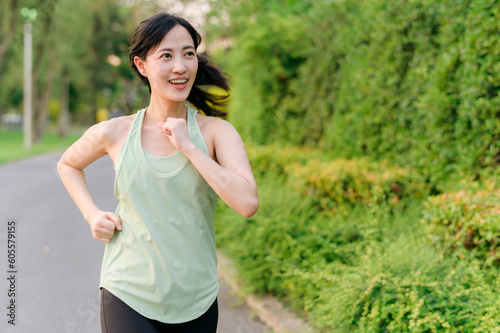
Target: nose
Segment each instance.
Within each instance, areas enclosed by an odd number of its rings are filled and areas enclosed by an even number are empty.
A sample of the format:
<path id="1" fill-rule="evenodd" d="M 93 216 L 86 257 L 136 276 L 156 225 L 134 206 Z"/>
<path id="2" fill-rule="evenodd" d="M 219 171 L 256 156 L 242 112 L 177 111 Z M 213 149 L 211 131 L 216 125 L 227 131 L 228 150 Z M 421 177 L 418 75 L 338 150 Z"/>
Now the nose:
<path id="1" fill-rule="evenodd" d="M 186 70 L 186 66 L 182 57 L 177 57 L 175 60 L 173 68 L 173 72 L 176 73 L 184 73 Z"/>

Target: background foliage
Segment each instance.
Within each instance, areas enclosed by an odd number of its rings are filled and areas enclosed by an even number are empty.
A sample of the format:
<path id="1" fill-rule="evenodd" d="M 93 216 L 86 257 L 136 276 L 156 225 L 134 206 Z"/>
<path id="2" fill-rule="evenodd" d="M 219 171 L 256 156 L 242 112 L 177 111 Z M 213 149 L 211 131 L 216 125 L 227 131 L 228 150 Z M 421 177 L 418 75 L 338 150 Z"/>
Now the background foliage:
<path id="1" fill-rule="evenodd" d="M 70 113 L 73 123 L 86 126 L 95 123 L 97 110 L 117 107 L 126 114 L 130 114 L 149 101 L 149 93 L 141 85 L 129 69 L 128 54 L 129 40 L 137 24 L 145 18 L 160 10 L 181 8 L 196 1 L 190 0 L 175 0 L 153 1 L 129 0 L 78 1 L 64 0 L 7 0 L 0 3 L 0 114 L 22 112 L 23 92 L 23 38 L 23 19 L 20 13 L 23 7 L 36 9 L 38 14 L 33 23 L 33 69 L 35 138 L 40 141 L 48 124 L 58 125 L 58 119 L 65 109 Z"/>
<path id="2" fill-rule="evenodd" d="M 399 1 L 373 0 L 345 1 L 242 0 L 214 2 L 209 33 L 224 41 L 214 55 L 232 77 L 231 121 L 251 145 L 248 149 L 251 163 L 258 180 L 261 205 L 259 212 L 250 219 L 242 219 L 221 203 L 217 222 L 218 244 L 235 259 L 254 292 L 275 294 L 306 316 L 317 332 L 500 332 L 498 269 L 499 215 L 498 166 L 500 159 L 500 8 L 496 0 L 409 0 Z"/>
<path id="3" fill-rule="evenodd" d="M 242 219 L 221 202 L 217 215 L 218 245 L 236 260 L 252 291 L 276 295 L 308 319 L 316 332 L 500 332 L 500 287 L 498 283 L 500 194 L 498 190 L 500 154 L 500 7 L 497 0 L 317 0 L 235 0 L 201 1 L 80 0 L 8 0 L 0 3 L 0 114 L 20 111 L 22 100 L 22 21 L 18 13 L 23 6 L 36 8 L 39 14 L 34 23 L 34 72 L 37 136 L 41 138 L 48 116 L 54 124 L 66 108 L 77 123 L 93 123 L 98 109 L 118 105 L 126 114 L 147 103 L 148 95 L 128 69 L 127 51 L 128 39 L 138 22 L 157 10 L 176 10 L 198 2 L 208 4 L 211 9 L 202 30 L 206 43 L 203 47 L 231 77 L 232 92 L 229 119 L 247 141 L 250 160 L 259 184 L 261 208 L 253 218 Z"/>
<path id="4" fill-rule="evenodd" d="M 249 219 L 242 218 L 221 202 L 216 221 L 218 245 L 236 260 L 243 277 L 249 282 L 251 292 L 275 294 L 308 319 L 316 332 L 496 332 L 500 330 L 498 268 L 498 219 L 500 198 L 494 182 L 465 181 L 454 184 L 457 191 L 432 196 L 428 187 L 403 168 L 364 159 L 329 159 L 313 150 L 268 145 L 247 148 L 258 180 L 261 206 L 257 214 Z"/>
<path id="5" fill-rule="evenodd" d="M 220 53 L 220 58 L 233 78 L 232 120 L 246 137 L 260 144 L 283 140 L 289 143 L 322 148 L 329 155 L 346 157 L 369 156 L 375 159 L 390 159 L 400 164 L 420 169 L 433 185 L 458 172 L 479 173 L 486 169 L 496 168 L 500 160 L 500 119 L 499 115 L 500 65 L 500 9 L 496 0 L 441 1 L 419 0 L 392 1 L 378 0 L 344 1 L 276 1 L 250 1 L 220 2 L 220 11 L 226 10 L 231 18 L 229 28 L 224 25 L 220 36 L 230 34 L 234 43 L 230 48 Z"/>

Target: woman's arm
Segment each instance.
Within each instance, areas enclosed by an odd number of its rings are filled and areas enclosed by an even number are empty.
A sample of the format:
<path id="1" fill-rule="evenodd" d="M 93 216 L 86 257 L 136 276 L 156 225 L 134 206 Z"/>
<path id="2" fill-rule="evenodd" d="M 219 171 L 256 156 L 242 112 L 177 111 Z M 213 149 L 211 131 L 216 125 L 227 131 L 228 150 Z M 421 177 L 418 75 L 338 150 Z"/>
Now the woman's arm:
<path id="1" fill-rule="evenodd" d="M 121 231 L 121 221 L 114 213 L 101 211 L 94 202 L 89 192 L 83 170 L 85 168 L 94 161 L 107 154 L 103 124 L 98 124 L 93 126 L 85 132 L 83 136 L 70 147 L 66 151 L 62 156 L 57 165 L 58 172 L 68 192 L 86 220 L 90 225 L 94 238 L 100 241 L 107 242 L 113 237 L 115 227 Z"/>
<path id="2" fill-rule="evenodd" d="M 234 127 L 228 122 L 218 119 L 213 119 L 210 123 L 215 153 L 217 162 L 192 143 L 186 129 L 185 119 L 169 118 L 165 124 L 159 124 L 175 146 L 189 159 L 212 188 L 225 203 L 237 212 L 246 217 L 254 215 L 258 209 L 259 202 L 256 182 L 250 166 L 245 148 L 242 139 Z"/>

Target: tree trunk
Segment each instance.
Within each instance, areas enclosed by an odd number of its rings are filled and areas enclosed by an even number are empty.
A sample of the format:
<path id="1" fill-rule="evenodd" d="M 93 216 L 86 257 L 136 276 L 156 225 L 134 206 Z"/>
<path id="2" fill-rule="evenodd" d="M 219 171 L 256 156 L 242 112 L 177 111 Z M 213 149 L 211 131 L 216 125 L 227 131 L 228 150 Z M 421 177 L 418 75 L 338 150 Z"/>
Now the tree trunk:
<path id="1" fill-rule="evenodd" d="M 63 72 L 61 83 L 61 109 L 59 115 L 59 136 L 62 138 L 68 135 L 70 121 L 69 114 L 69 88 L 68 75 L 66 69 Z"/>
<path id="2" fill-rule="evenodd" d="M 53 54 L 50 58 L 50 65 L 49 69 L 46 83 L 44 91 L 38 94 L 39 90 L 37 88 L 35 96 L 40 97 L 35 99 L 35 115 L 36 115 L 34 142 L 41 142 L 43 135 L 45 131 L 48 117 L 48 105 L 49 101 L 52 91 L 53 84 L 55 77 L 56 67 L 57 65 L 56 58 Z"/>
<path id="3" fill-rule="evenodd" d="M 9 47 L 13 39 L 17 18 L 18 20 L 18 14 L 17 10 L 18 6 L 18 0 L 10 0 L 10 9 L 11 15 L 8 17 L 9 23 L 0 25 L 0 40 L 0 64 L 4 63 L 3 62 L 3 57 L 5 53 Z M 1 28 L 5 28 L 5 30 Z"/>
<path id="4" fill-rule="evenodd" d="M 19 5 L 18 0 L 11 0 L 9 5 L 10 7 L 10 13 L 13 13 L 7 19 L 9 22 L 6 24 L 0 24 L 0 87 L 3 87 L 2 81 L 2 77 L 8 67 L 8 61 L 3 57 L 12 43 L 16 26 L 17 20 L 20 17 L 17 14 Z M 0 116 L 5 112 L 4 106 L 0 105 Z"/>
<path id="5" fill-rule="evenodd" d="M 52 91 L 52 87 L 57 66 L 55 48 L 42 38 L 38 39 L 36 50 L 36 56 L 34 57 L 33 72 L 33 91 L 34 101 L 33 105 L 34 119 L 34 141 L 39 142 L 41 141 L 45 128 L 47 117 L 48 100 Z M 43 24 L 41 25 L 42 29 L 40 36 L 48 36 L 52 26 L 56 2 L 47 2 L 44 15 L 40 19 Z M 40 87 L 41 86 L 40 79 L 42 75 L 42 63 L 46 48 L 49 48 L 49 56 L 50 60 L 45 89 L 42 94 Z"/>

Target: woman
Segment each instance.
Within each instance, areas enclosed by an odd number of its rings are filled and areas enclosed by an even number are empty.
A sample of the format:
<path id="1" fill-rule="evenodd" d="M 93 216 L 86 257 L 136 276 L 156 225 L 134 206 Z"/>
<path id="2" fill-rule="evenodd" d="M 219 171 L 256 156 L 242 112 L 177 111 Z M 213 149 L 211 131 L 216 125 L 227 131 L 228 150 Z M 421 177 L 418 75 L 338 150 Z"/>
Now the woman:
<path id="1" fill-rule="evenodd" d="M 63 154 L 58 164 L 58 170 L 65 186 L 90 226 L 95 239 L 106 243 L 101 274 L 101 324 L 103 332 L 197 332 L 216 332 L 218 314 L 217 299 L 218 288 L 213 220 L 217 196 L 239 213 L 246 217 L 252 216 L 258 209 L 257 187 L 242 140 L 234 127 L 224 120 L 210 116 L 225 115 L 218 108 L 223 104 L 220 99 L 205 92 L 200 86 L 213 85 L 229 90 L 226 81 L 218 70 L 207 63 L 205 57 L 195 54 L 201 38 L 192 26 L 182 18 L 161 12 L 141 22 L 135 32 L 130 50 L 131 66 L 148 87 L 151 94 L 149 106 L 133 115 L 111 119 L 93 126 Z M 115 191 L 119 204 L 115 213 L 101 211 L 92 199 L 86 185 L 83 169 L 106 153 L 113 159 L 116 173 Z M 201 114 L 186 104 L 186 100 L 205 113 Z"/>

